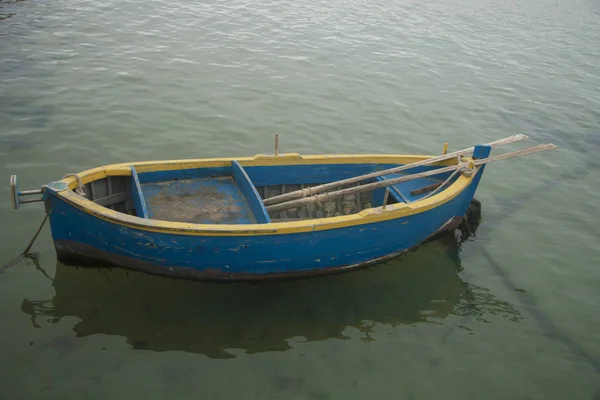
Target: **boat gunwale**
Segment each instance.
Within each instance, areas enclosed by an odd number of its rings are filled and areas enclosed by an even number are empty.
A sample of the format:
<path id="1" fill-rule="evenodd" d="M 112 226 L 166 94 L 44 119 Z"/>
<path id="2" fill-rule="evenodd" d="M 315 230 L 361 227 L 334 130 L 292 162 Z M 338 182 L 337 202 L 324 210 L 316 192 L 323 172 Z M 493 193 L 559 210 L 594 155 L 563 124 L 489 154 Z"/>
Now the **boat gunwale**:
<path id="1" fill-rule="evenodd" d="M 470 186 L 476 174 L 470 176 L 460 175 L 451 185 L 432 196 L 406 204 L 400 203 L 366 209 L 354 214 L 307 220 L 279 222 L 272 222 L 264 224 L 226 224 L 220 225 L 187 223 L 148 219 L 121 213 L 99 205 L 73 191 L 78 185 L 77 179 L 72 175 L 59 181 L 67 185 L 67 189 L 55 190 L 56 196 L 73 206 L 100 219 L 123 226 L 153 232 L 200 236 L 247 236 L 289 234 L 358 226 L 400 218 L 428 211 L 452 200 Z M 257 155 L 253 157 L 239 157 L 149 161 L 114 164 L 88 169 L 77 174 L 84 184 L 111 176 L 131 176 L 131 166 L 135 167 L 138 173 L 214 167 L 228 167 L 235 159 L 244 167 L 325 164 L 359 164 L 363 163 L 384 164 L 406 164 L 435 157 L 424 155 L 373 154 L 300 155 L 296 153 L 276 155 Z M 456 165 L 458 159 L 451 159 L 446 161 L 429 164 L 433 166 L 445 166 Z"/>

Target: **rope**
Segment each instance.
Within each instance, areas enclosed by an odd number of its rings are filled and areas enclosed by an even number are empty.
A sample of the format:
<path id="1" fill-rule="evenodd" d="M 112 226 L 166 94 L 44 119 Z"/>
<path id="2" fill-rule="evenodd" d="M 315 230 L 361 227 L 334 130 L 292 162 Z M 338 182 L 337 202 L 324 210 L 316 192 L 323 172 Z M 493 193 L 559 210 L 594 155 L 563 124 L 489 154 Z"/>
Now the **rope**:
<path id="1" fill-rule="evenodd" d="M 322 204 L 319 198 L 319 195 L 315 195 L 317 196 L 313 196 L 315 197 L 315 201 L 319 209 L 323 210 L 324 209 Z"/>
<path id="2" fill-rule="evenodd" d="M 331 198 L 330 193 L 324 193 L 322 194 L 318 194 L 313 196 L 315 200 L 315 202 L 320 209 L 324 210 L 324 207 L 321 201 L 320 196 L 322 196 L 325 198 L 324 201 L 326 203 L 332 201 Z"/>
<path id="3" fill-rule="evenodd" d="M 419 200 L 423 200 L 432 196 L 439 192 L 442 189 L 460 172 L 461 172 L 461 169 L 457 169 L 439 186 L 434 190 L 429 193 L 425 196 L 419 198 Z"/>
<path id="4" fill-rule="evenodd" d="M 473 175 L 474 175 L 477 170 L 477 169 L 474 165 L 472 166 L 468 164 L 467 164 L 460 169 L 461 173 L 469 177 Z"/>
<path id="5" fill-rule="evenodd" d="M 465 175 L 470 177 L 476 172 L 477 168 L 473 167 L 470 167 L 468 163 L 462 163 L 463 165 L 459 168 L 454 171 L 443 183 L 434 190 L 418 200 L 422 200 L 432 196 L 437 193 L 447 185 L 457 174 L 461 173 Z M 459 155 L 459 164 L 461 157 Z"/>
<path id="6" fill-rule="evenodd" d="M 471 176 L 477 171 L 477 168 L 470 162 L 462 161 L 462 155 L 461 155 L 457 157 L 457 160 L 459 164 L 463 164 L 463 166 L 459 169 L 463 175 L 470 177 Z"/>
<path id="7" fill-rule="evenodd" d="M 78 186 L 76 190 L 75 190 L 77 194 L 82 195 L 80 196 L 85 196 L 85 187 L 81 179 L 78 174 L 71 173 L 64 175 L 62 179 L 64 179 L 71 176 L 76 178 L 78 183 Z"/>
<path id="8" fill-rule="evenodd" d="M 17 264 L 25 258 L 29 258 L 38 259 L 38 253 L 29 253 L 30 250 L 42 229 L 46 222 L 48 218 L 49 214 L 47 212 L 42 222 L 35 233 L 33 237 L 30 241 L 28 245 L 22 253 L 12 260 L 3 265 L 0 269 L 0 274 L 6 269 Z"/>

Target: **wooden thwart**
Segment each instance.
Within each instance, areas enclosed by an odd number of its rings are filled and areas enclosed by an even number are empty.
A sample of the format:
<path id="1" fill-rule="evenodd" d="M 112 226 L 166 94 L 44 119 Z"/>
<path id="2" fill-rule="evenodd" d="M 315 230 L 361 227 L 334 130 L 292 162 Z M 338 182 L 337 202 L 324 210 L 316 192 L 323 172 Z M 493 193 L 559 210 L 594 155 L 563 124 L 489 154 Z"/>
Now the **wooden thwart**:
<path id="1" fill-rule="evenodd" d="M 318 194 L 311 197 L 302 198 L 298 200 L 294 200 L 272 205 L 267 207 L 268 213 L 280 211 L 309 204 L 319 204 L 330 200 L 335 197 L 358 193 L 372 190 L 408 181 L 454 171 L 462 168 L 466 168 L 467 164 L 460 164 L 424 172 L 407 175 L 392 179 L 380 181 L 349 188 L 339 190 L 323 194 Z M 481 165 L 497 161 L 500 161 L 515 157 L 531 154 L 556 148 L 555 144 L 544 144 L 536 146 L 482 159 L 474 160 L 470 163 L 469 167 L 475 168 Z"/>
<path id="2" fill-rule="evenodd" d="M 317 186 L 312 187 L 308 189 L 291 192 L 269 198 L 263 202 L 267 206 L 318 194 L 342 187 L 361 182 L 365 180 L 378 177 L 383 175 L 396 173 L 420 166 L 428 165 L 473 153 L 474 147 L 464 149 L 434 157 L 424 160 L 396 167 L 359 176 L 337 181 Z M 529 138 L 525 135 L 519 134 L 491 142 L 486 145 L 493 147 L 498 147 L 520 141 Z"/>

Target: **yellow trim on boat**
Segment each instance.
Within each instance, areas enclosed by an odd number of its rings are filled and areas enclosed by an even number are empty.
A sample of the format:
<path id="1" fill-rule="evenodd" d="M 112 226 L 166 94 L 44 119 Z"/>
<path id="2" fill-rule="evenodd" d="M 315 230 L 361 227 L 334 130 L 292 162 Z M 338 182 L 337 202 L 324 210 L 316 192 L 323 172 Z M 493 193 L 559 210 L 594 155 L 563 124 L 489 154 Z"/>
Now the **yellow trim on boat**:
<path id="1" fill-rule="evenodd" d="M 309 155 L 301 156 L 296 153 L 282 154 L 277 156 L 260 154 L 253 157 L 197 159 L 191 160 L 174 160 L 148 161 L 114 164 L 83 171 L 78 174 L 82 180 L 84 184 L 95 180 L 102 179 L 108 176 L 131 176 L 130 166 L 134 166 L 139 174 L 140 173 L 186 169 L 226 167 L 231 166 L 232 161 L 236 160 L 243 166 L 270 166 L 324 164 L 359 164 L 368 162 L 375 164 L 406 164 L 428 159 L 434 156 L 416 155 L 383 155 L 379 154 L 319 155 Z M 73 189 L 78 185 L 74 176 L 60 180 Z M 430 164 L 434 166 L 448 166 L 457 164 L 455 158 L 446 161 Z"/>
<path id="2" fill-rule="evenodd" d="M 71 191 L 77 187 L 76 177 L 70 177 L 60 180 L 68 185 L 69 189 L 56 193 L 60 198 L 83 211 L 106 221 L 128 227 L 146 231 L 197 236 L 246 236 L 300 233 L 325 230 L 369 224 L 408 216 L 424 212 L 437 207 L 453 199 L 469 186 L 473 178 L 461 175 L 454 183 L 444 190 L 433 196 L 407 204 L 399 203 L 387 206 L 385 210 L 380 207 L 368 209 L 355 214 L 327 218 L 264 224 L 249 224 L 227 225 L 197 224 L 146 219 L 124 214 L 99 205 Z M 138 173 L 185 169 L 230 166 L 232 161 L 236 160 L 243 166 L 307 165 L 312 164 L 352 164 L 363 163 L 386 164 L 406 164 L 430 158 L 433 156 L 405 155 L 317 155 L 301 156 L 297 153 L 277 155 L 259 155 L 252 157 L 212 159 L 151 161 L 117 164 L 91 169 L 78 174 L 84 184 L 108 176 L 131 176 L 131 166 L 135 167 Z M 457 164 L 455 159 L 431 165 L 446 166 Z"/>

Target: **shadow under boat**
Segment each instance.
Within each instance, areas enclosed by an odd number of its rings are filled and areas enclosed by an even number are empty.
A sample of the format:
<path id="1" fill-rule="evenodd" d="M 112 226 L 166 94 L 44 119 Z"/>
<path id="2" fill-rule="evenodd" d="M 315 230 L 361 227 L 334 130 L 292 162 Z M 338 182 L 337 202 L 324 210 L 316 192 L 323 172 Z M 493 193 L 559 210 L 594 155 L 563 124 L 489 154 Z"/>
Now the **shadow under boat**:
<path id="1" fill-rule="evenodd" d="M 444 234 L 424 244 L 409 254 L 368 269 L 324 277 L 276 282 L 246 283 L 230 283 L 204 282 L 168 279 L 122 269 L 80 268 L 58 263 L 53 283 L 56 295 L 50 300 L 23 299 L 21 310 L 30 315 L 34 326 L 41 327 L 48 323 L 56 323 L 64 317 L 74 316 L 80 319 L 73 328 L 78 337 L 100 334 L 124 336 L 133 348 L 157 351 L 179 350 L 219 358 L 235 357 L 228 349 L 241 349 L 247 353 L 286 350 L 292 348 L 289 339 L 311 342 L 334 338 L 345 339 L 348 326 L 360 330 L 364 340 L 372 340 L 369 332 L 376 331 L 378 323 L 393 326 L 435 321 L 453 314 L 460 315 L 483 313 L 488 306 L 509 316 L 518 317 L 518 313 L 510 304 L 497 301 L 484 290 L 464 282 L 459 278 L 461 244 L 469 235 L 470 231 Z"/>

